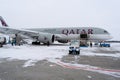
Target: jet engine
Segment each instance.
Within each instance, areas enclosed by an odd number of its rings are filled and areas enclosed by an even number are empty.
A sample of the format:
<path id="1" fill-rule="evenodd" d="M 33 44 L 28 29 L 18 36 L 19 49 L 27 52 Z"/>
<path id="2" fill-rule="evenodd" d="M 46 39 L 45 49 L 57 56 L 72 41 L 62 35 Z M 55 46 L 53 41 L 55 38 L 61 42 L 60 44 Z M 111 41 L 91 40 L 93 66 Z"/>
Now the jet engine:
<path id="1" fill-rule="evenodd" d="M 46 33 L 42 33 L 44 34 L 40 34 L 38 37 L 38 41 L 45 44 L 50 44 L 54 42 L 55 38 L 56 37 L 52 34 Z"/>

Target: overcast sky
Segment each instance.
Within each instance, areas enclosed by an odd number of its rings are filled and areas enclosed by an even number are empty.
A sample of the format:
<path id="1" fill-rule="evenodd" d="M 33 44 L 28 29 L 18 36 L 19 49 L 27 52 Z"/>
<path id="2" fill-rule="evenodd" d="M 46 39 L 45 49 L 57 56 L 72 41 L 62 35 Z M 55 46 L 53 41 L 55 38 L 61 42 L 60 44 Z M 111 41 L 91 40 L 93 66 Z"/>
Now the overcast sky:
<path id="1" fill-rule="evenodd" d="M 113 36 L 115 36 L 114 40 L 118 38 L 120 34 L 119 29 L 120 31 L 120 0 L 0 0 L 0 14 L 5 20 L 9 26 L 19 28 L 25 28 L 44 27 L 92 27 L 98 27 L 103 28 L 109 31 L 112 35 Z"/>

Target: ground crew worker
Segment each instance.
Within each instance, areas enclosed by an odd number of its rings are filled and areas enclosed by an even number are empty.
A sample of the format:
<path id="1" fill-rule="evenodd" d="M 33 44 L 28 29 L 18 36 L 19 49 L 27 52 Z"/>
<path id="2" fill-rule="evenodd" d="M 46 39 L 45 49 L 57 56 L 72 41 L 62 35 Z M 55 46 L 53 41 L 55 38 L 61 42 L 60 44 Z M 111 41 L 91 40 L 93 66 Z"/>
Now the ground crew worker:
<path id="1" fill-rule="evenodd" d="M 12 46 L 15 45 L 16 47 L 16 38 L 12 38 L 11 42 Z"/>
<path id="2" fill-rule="evenodd" d="M 90 47 L 92 47 L 92 42 L 90 42 Z"/>

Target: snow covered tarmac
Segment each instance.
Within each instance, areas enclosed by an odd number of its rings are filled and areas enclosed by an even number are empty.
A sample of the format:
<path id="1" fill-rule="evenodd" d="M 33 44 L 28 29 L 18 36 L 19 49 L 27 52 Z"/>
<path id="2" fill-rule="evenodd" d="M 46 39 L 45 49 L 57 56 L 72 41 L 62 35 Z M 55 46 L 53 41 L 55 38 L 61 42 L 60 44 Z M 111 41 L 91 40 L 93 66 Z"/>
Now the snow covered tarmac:
<path id="1" fill-rule="evenodd" d="M 81 48 L 81 56 L 77 56 L 77 57 L 72 55 L 68 55 L 68 47 L 70 46 L 64 45 L 51 45 L 50 47 L 46 46 L 32 46 L 30 45 L 16 46 L 7 45 L 2 48 L 0 48 L 0 59 L 5 59 L 9 62 L 10 61 L 20 60 L 24 60 L 25 61 L 21 67 L 26 68 L 30 66 L 33 66 L 33 69 L 35 66 L 39 66 L 36 64 L 40 61 L 48 60 L 46 61 L 51 62 L 56 64 L 55 66 L 57 66 L 59 65 L 65 68 L 76 70 L 75 69 L 82 71 L 81 70 L 89 71 L 93 73 L 96 72 L 101 74 L 105 74 L 107 76 L 111 76 L 111 77 L 116 79 L 114 80 L 120 79 L 120 46 L 118 45 L 114 45 L 110 48 L 99 48 L 95 47 L 91 48 Z M 2 61 L 2 60 L 0 60 L 0 64 L 4 63 Z M 54 66 L 52 63 L 52 66 L 51 63 L 49 67 Z M 88 74 L 88 78 L 92 78 L 89 76 Z M 78 79 L 76 76 L 76 79 L 76 80 Z M 76 74 L 74 75 L 75 77 L 76 75 Z"/>

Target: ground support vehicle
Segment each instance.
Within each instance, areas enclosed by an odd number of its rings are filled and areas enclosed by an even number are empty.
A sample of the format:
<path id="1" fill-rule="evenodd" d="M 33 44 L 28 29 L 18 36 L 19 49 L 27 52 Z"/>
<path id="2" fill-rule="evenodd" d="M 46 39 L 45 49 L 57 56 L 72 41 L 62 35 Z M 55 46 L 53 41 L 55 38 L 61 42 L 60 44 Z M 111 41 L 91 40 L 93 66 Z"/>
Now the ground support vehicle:
<path id="1" fill-rule="evenodd" d="M 110 47 L 110 44 L 108 43 L 100 43 L 100 47 Z"/>
<path id="2" fill-rule="evenodd" d="M 69 53 L 70 54 L 75 55 L 79 55 L 80 53 L 80 41 L 78 40 L 73 40 L 70 42 Z"/>
<path id="3" fill-rule="evenodd" d="M 69 54 L 75 55 L 79 55 L 80 53 L 80 48 L 78 47 L 69 47 Z"/>

